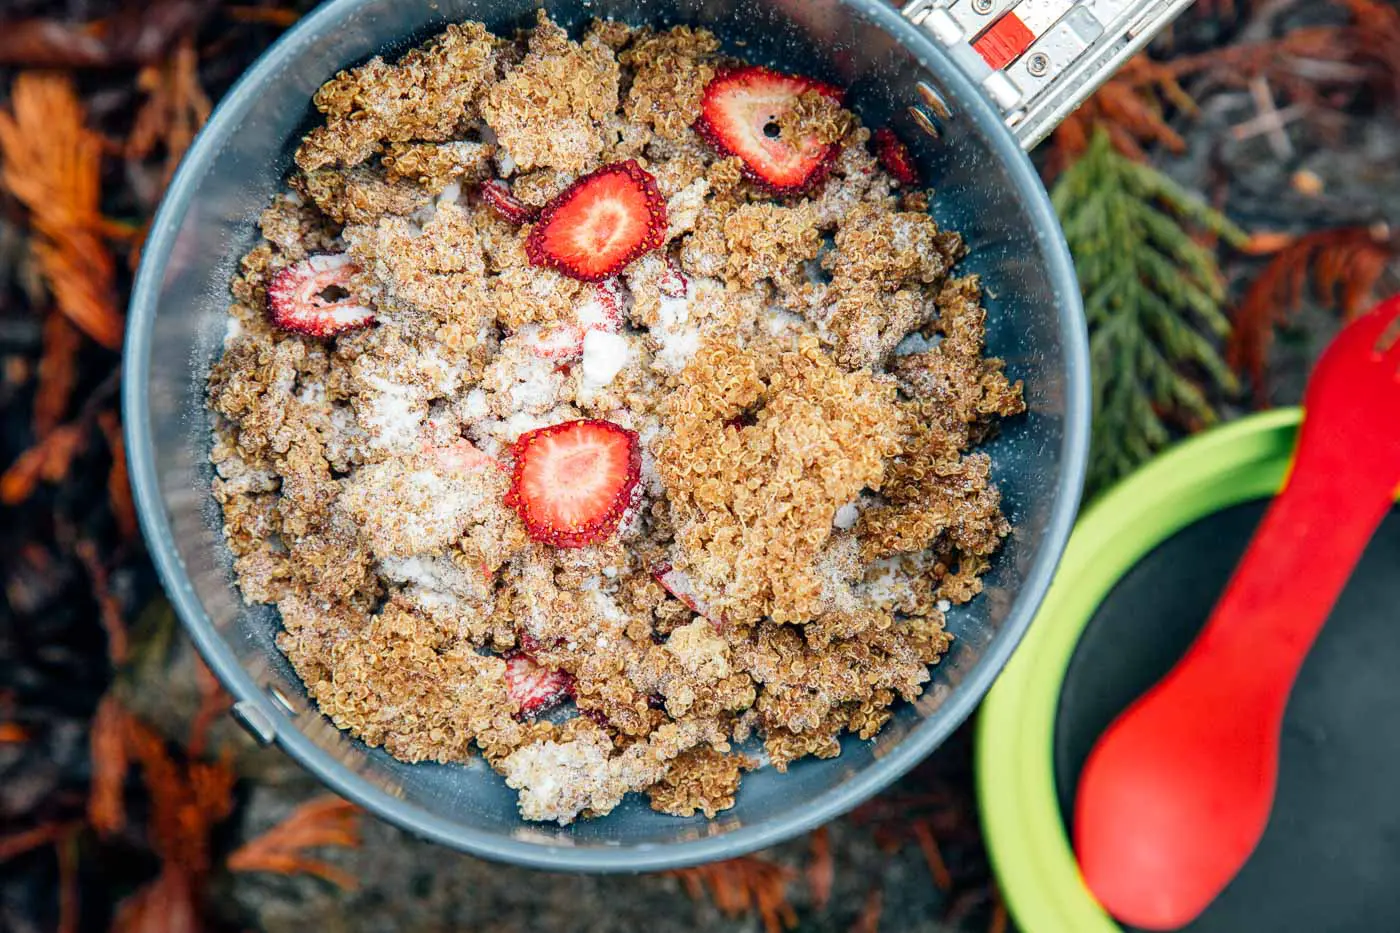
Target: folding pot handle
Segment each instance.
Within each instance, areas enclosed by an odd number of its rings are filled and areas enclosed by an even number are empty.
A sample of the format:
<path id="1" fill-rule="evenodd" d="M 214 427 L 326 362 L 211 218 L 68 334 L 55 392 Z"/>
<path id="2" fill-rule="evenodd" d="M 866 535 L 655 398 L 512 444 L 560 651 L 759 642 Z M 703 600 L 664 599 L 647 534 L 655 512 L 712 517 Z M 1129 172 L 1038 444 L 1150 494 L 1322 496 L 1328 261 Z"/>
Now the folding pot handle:
<path id="1" fill-rule="evenodd" d="M 974 79 L 1005 116 L 1007 123 L 1027 151 L 1049 134 L 1060 121 L 1090 96 L 1113 72 L 1191 4 L 1192 0 L 907 0 L 901 11 L 903 16 L 946 48 L 955 62 Z"/>

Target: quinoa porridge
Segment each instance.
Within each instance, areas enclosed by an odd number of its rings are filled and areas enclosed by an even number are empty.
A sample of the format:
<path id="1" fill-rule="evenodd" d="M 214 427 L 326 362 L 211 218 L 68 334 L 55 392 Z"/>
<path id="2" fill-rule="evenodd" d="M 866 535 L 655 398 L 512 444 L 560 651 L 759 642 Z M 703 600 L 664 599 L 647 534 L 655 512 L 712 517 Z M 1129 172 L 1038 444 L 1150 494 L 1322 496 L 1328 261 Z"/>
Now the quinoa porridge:
<path id="1" fill-rule="evenodd" d="M 632 790 L 669 815 L 714 814 L 732 805 L 743 774 L 764 759 L 781 772 L 798 757 L 838 755 L 840 734 L 876 735 L 898 700 L 916 699 L 949 643 L 943 611 L 978 595 L 981 575 L 1009 531 L 980 441 L 1024 404 L 999 361 L 986 356 L 979 282 L 955 273 L 961 238 L 936 227 L 907 150 L 891 132 L 866 130 L 831 85 L 726 59 L 712 34 L 683 27 L 660 32 L 597 21 L 576 41 L 542 15 L 535 28 L 512 38 L 459 24 L 393 64 L 377 58 L 328 81 L 314 97 L 325 120 L 302 140 L 288 189 L 261 216 L 262 241 L 241 261 L 223 354 L 209 377 L 218 501 L 244 599 L 277 606 L 284 626 L 279 643 L 325 715 L 363 741 L 405 761 L 463 761 L 479 751 L 518 793 L 523 818 L 564 822 L 608 813 Z"/>

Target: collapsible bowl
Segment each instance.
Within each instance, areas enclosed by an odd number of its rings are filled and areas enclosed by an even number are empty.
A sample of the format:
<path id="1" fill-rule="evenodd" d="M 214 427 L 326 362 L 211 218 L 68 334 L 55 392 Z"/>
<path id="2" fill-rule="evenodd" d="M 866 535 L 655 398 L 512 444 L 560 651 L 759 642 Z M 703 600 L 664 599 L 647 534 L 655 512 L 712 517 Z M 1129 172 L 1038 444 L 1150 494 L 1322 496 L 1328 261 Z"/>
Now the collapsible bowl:
<path id="1" fill-rule="evenodd" d="M 1089 409 L 1086 343 L 1076 279 L 1047 196 L 1023 151 L 1185 2 L 1097 0 L 1102 20 L 1077 7 L 1007 68 L 993 72 L 966 41 L 987 17 L 1011 5 L 1003 0 L 915 1 L 901 12 L 877 0 L 522 0 L 333 0 L 311 13 L 265 54 L 220 104 L 183 163 L 151 230 L 132 303 L 126 349 L 124 405 L 132 481 L 146 539 L 170 598 L 207 662 L 236 700 L 235 715 L 259 741 L 277 744 L 337 792 L 416 834 L 483 856 L 539 867 L 596 871 L 656 869 L 732 856 L 788 838 L 847 810 L 900 775 L 947 737 L 979 701 L 1015 648 L 1046 590 L 1075 514 L 1084 467 Z M 727 52 L 848 86 L 852 105 L 870 125 L 892 124 L 912 145 L 922 173 L 939 189 L 932 212 L 941 224 L 964 235 L 972 251 L 961 271 L 981 273 L 988 293 L 990 347 L 1026 385 L 1029 410 L 989 446 L 1014 533 L 987 579 L 987 592 L 948 619 L 957 643 L 919 703 L 903 706 L 875 741 L 846 740 L 839 759 L 798 762 L 786 776 L 765 771 L 749 775 L 735 807 L 712 821 L 663 816 L 631 798 L 608 817 L 564 827 L 522 822 L 512 793 L 486 765 L 404 764 L 346 737 L 319 713 L 274 642 L 280 623 L 272 608 L 245 606 L 235 586 L 210 487 L 210 421 L 204 405 L 207 370 L 221 349 L 230 274 L 257 236 L 256 218 L 285 180 L 298 139 L 315 121 L 310 97 L 326 78 L 375 54 L 399 54 L 452 22 L 479 20 L 500 34 L 528 25 L 540 5 L 569 28 L 598 16 L 651 25 L 696 24 L 715 30 Z"/>
<path id="2" fill-rule="evenodd" d="M 1181 444 L 1103 495 L 1081 518 L 1039 617 L 978 715 L 977 778 L 984 833 L 1003 894 L 1023 933 L 1120 933 L 1134 928 L 1120 926 L 1098 905 L 1080 878 L 1068 831 L 1078 777 L 1093 744 L 1112 720 L 1174 665 L 1205 623 L 1267 506 L 1287 476 L 1301 416 L 1300 409 L 1285 409 L 1244 419 Z M 1400 859 L 1400 746 L 1388 736 L 1400 715 L 1394 672 L 1400 664 L 1400 637 L 1395 608 L 1400 602 L 1400 511 L 1394 510 L 1381 525 L 1309 654 L 1291 694 L 1283 726 L 1278 788 L 1266 833 L 1242 870 L 1184 933 L 1359 933 L 1400 928 L 1400 896 L 1396 895 L 1394 867 Z"/>

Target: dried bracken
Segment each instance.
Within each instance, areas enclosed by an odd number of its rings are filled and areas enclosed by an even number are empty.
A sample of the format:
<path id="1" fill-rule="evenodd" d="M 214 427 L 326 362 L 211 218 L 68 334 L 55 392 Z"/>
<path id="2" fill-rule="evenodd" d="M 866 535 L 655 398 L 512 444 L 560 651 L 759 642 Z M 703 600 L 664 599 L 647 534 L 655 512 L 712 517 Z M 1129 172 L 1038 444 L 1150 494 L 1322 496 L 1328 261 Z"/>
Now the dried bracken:
<path id="1" fill-rule="evenodd" d="M 224 864 L 231 872 L 269 872 L 283 874 L 311 874 L 346 890 L 354 890 L 359 884 L 354 875 L 343 869 L 307 854 L 305 850 L 320 847 L 357 848 L 360 844 L 358 808 L 338 797 L 324 796 L 303 803 L 284 820 L 231 853 Z"/>
<path id="2" fill-rule="evenodd" d="M 766 933 L 778 933 L 797 926 L 796 912 L 788 900 L 787 888 L 797 875 L 794 870 L 757 857 L 744 856 L 739 858 L 673 871 L 666 873 L 679 878 L 691 897 L 698 900 L 708 893 L 715 906 L 726 916 L 736 918 L 756 911 L 761 919 Z"/>
<path id="3" fill-rule="evenodd" d="M 6 188 L 28 208 L 36 236 L 33 243 L 34 255 L 59 309 L 94 341 L 112 350 L 121 346 L 123 319 L 115 298 L 115 262 L 99 235 L 102 138 L 87 127 L 85 110 L 69 77 L 55 74 L 26 72 L 13 81 L 9 112 L 0 111 L 0 154 L 5 162 L 0 176 Z"/>
<path id="4" fill-rule="evenodd" d="M 1374 299 L 1378 284 L 1400 251 L 1400 237 L 1386 224 L 1311 232 L 1280 244 L 1277 252 L 1252 283 L 1233 315 L 1233 332 L 1226 351 L 1227 363 L 1251 382 L 1256 402 L 1262 404 L 1267 400 L 1267 362 L 1275 328 L 1288 323 L 1299 310 L 1310 289 L 1319 304 L 1337 311 L 1347 320 L 1367 309 Z"/>

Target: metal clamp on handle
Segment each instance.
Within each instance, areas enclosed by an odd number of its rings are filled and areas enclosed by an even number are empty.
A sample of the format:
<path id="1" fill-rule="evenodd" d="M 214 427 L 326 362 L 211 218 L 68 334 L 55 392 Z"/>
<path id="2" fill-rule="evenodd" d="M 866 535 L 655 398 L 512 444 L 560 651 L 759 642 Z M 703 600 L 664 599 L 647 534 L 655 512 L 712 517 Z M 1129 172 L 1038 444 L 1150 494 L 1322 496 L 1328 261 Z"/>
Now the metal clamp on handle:
<path id="1" fill-rule="evenodd" d="M 1030 150 L 1097 89 L 1120 66 L 1143 47 L 1193 1 L 1189 0 L 909 0 L 901 14 L 945 47 L 955 62 L 981 86 L 990 99 L 1000 108 L 1024 148 Z"/>

